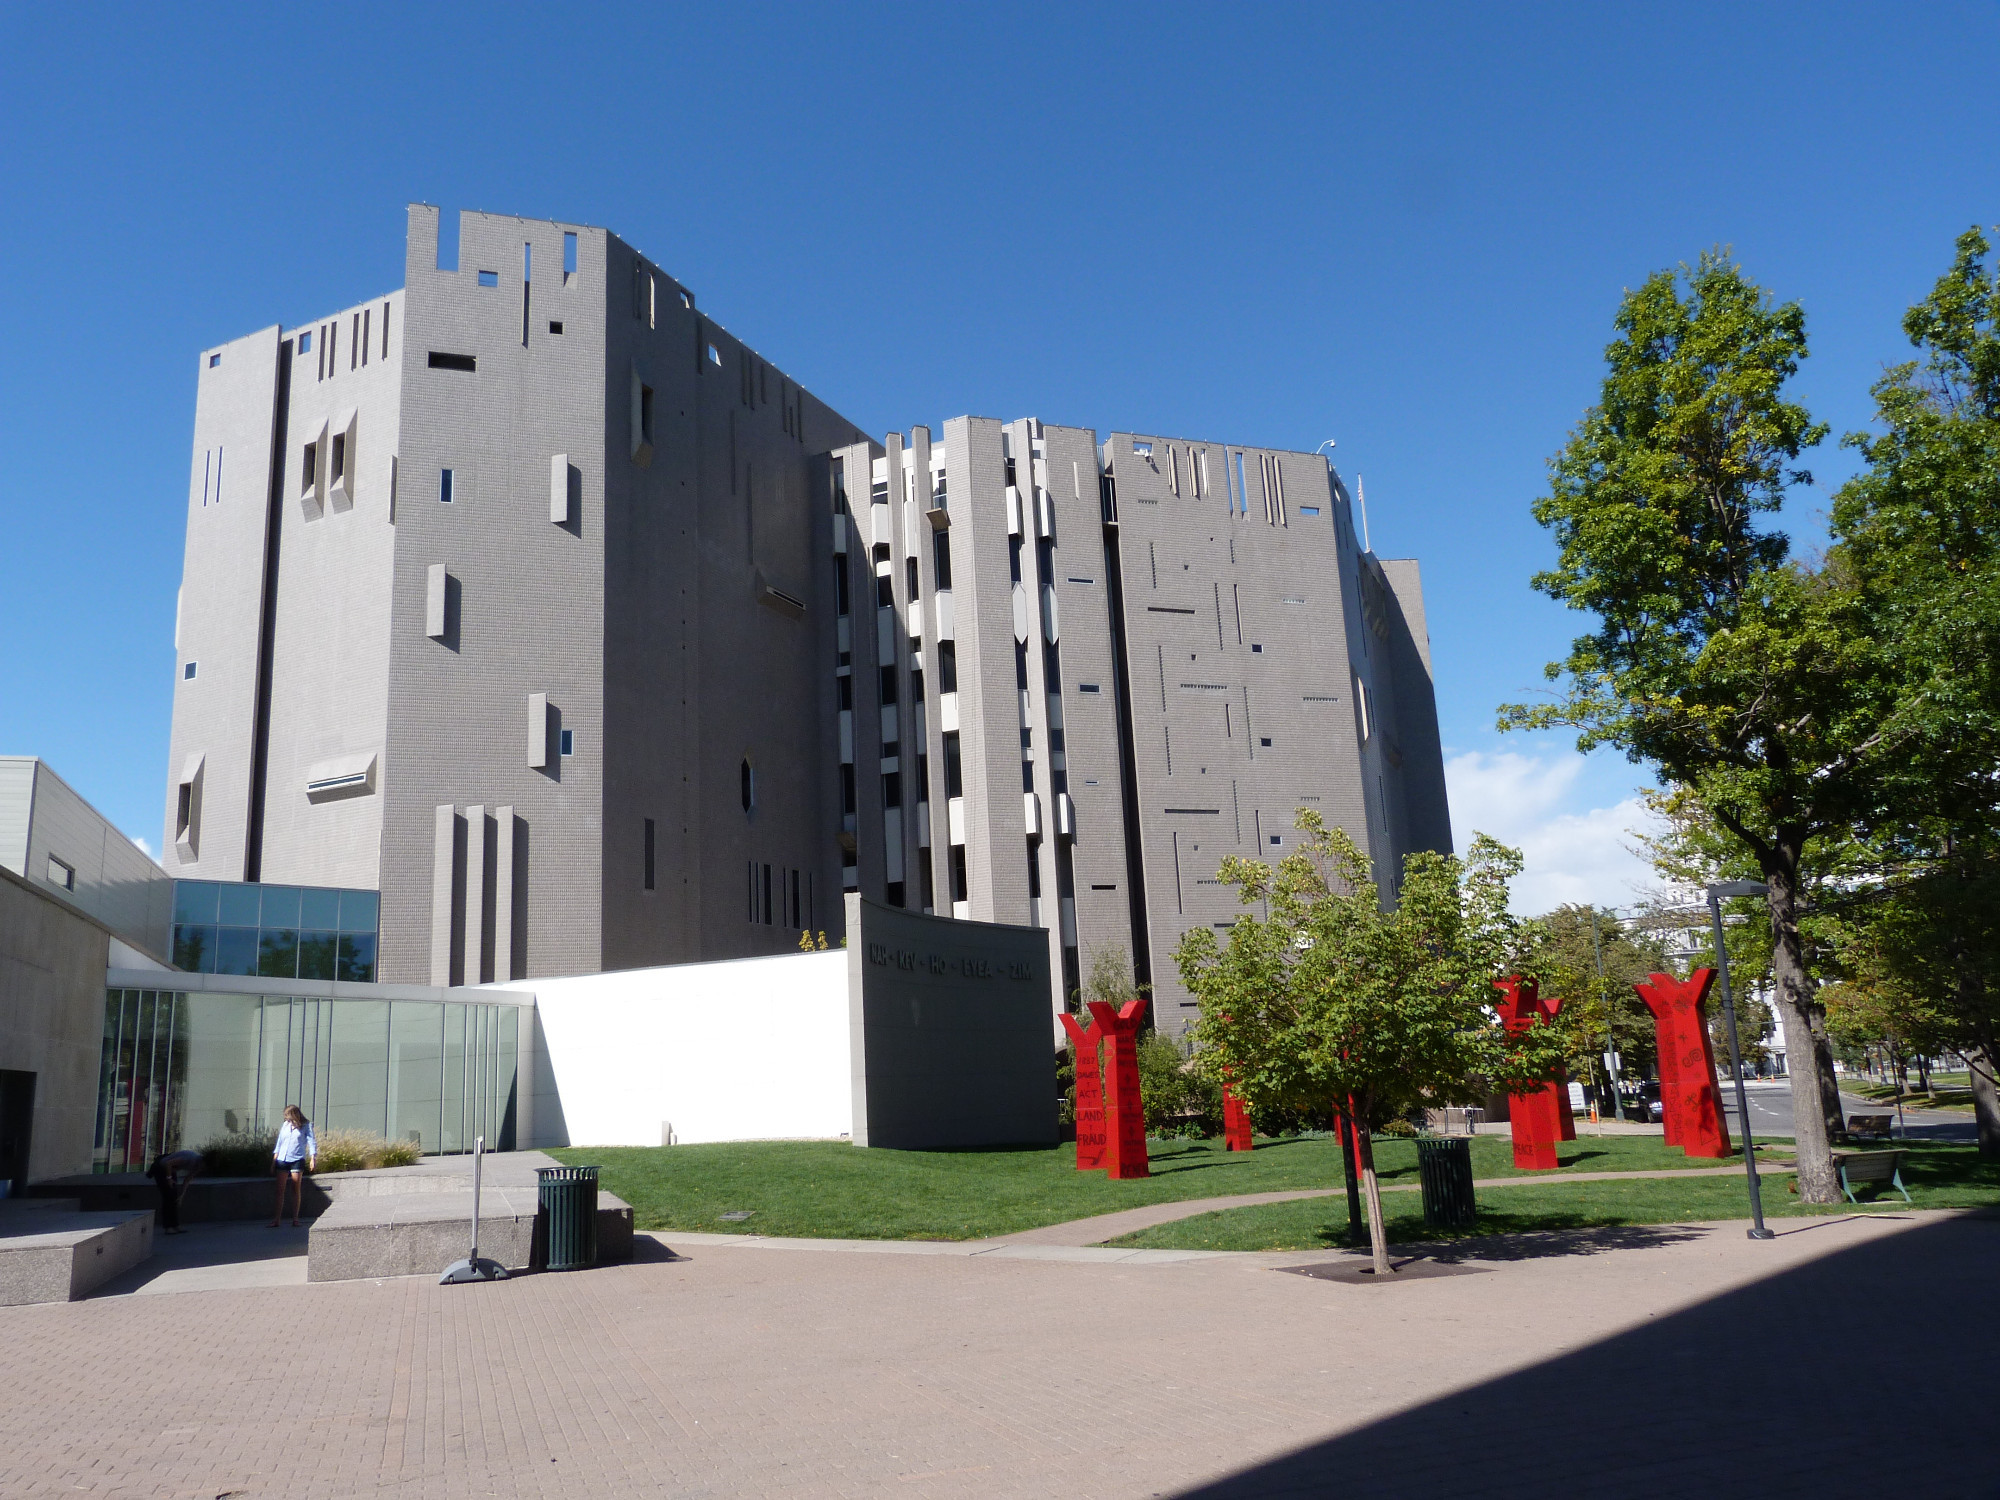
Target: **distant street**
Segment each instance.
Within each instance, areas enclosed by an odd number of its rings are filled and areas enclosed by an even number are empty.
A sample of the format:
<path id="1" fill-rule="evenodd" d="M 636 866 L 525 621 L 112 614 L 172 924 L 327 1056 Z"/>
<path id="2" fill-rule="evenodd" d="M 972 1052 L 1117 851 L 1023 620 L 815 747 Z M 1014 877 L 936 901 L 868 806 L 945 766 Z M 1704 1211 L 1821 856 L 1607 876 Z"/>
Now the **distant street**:
<path id="1" fill-rule="evenodd" d="M 1790 1084 L 1787 1080 L 1750 1082 L 1745 1085 L 1753 1133 L 1760 1138 L 1771 1136 L 1789 1137 L 1795 1134 Z M 1975 1141 L 1976 1129 L 1971 1116 L 1946 1112 L 1905 1109 L 1903 1119 L 1907 1138 L 1915 1140 Z M 1894 1106 L 1843 1094 L 1842 1101 L 1845 1113 L 1850 1116 L 1857 1113 L 1890 1114 L 1894 1129 Z M 1719 1086 L 1732 1136 L 1740 1135 L 1734 1086 L 1725 1078 Z"/>

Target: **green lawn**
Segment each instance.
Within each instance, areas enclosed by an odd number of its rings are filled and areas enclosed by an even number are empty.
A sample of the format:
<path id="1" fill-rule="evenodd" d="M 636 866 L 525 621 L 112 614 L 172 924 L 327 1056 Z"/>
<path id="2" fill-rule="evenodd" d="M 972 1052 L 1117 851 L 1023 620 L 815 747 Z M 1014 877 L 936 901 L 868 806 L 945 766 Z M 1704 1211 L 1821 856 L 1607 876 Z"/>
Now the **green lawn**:
<path id="1" fill-rule="evenodd" d="M 1403 1243 L 1482 1235 L 1606 1226 L 1654 1224 L 1749 1217 L 1746 1183 L 1740 1177 L 1563 1183 L 1552 1178 L 1543 1185 L 1489 1189 L 1480 1195 L 1479 1225 L 1472 1231 L 1438 1231 L 1425 1227 L 1418 1194 L 1393 1194 L 1384 1199 L 1388 1238 Z M 1119 1246 L 1224 1250 L 1294 1250 L 1327 1248 L 1348 1243 L 1345 1199 L 1261 1205 L 1200 1215 L 1109 1241 Z M 1902 1175 L 1917 1208 L 2000 1206 L 2000 1163 L 1982 1162 L 1974 1146 L 1912 1144 Z M 1789 1191 L 1790 1174 L 1773 1172 L 1762 1179 L 1766 1218 L 1852 1211 L 1847 1204 L 1837 1208 L 1802 1206 Z M 1873 1200 L 1883 1211 L 1904 1206 L 1891 1188 Z"/>
<path id="2" fill-rule="evenodd" d="M 598 1164 L 604 1186 L 633 1205 L 637 1227 L 835 1238 L 975 1239 L 1153 1203 L 1291 1189 L 1341 1186 L 1340 1149 L 1329 1139 L 1262 1140 L 1253 1153 L 1226 1153 L 1219 1142 L 1153 1141 L 1150 1178 L 1120 1182 L 1074 1168 L 1074 1148 L 949 1152 L 912 1152 L 856 1148 L 841 1142 L 763 1142 L 645 1148 L 582 1148 L 549 1153 L 569 1164 Z M 1564 1171 L 1595 1171 L 1698 1168 L 1720 1164 L 1687 1157 L 1651 1136 L 1585 1137 L 1559 1148 Z M 1407 1140 L 1383 1140 L 1375 1146 L 1383 1182 L 1416 1182 L 1416 1146 Z M 1471 1142 L 1476 1177 L 1516 1176 L 1506 1139 L 1479 1136 Z M 721 1214 L 743 1212 L 750 1218 L 726 1221 Z"/>
<path id="3" fill-rule="evenodd" d="M 1927 1095 L 1917 1088 L 1913 1077 L 1903 1095 L 1903 1109 L 1939 1110 L 1969 1114 L 1974 1110 L 1968 1075 L 1933 1074 L 1932 1079 L 1933 1092 Z M 1896 1089 L 1891 1085 L 1849 1075 L 1841 1080 L 1842 1092 L 1894 1110 Z M 1964 1083 L 1954 1086 L 1953 1080 L 1964 1079 Z"/>

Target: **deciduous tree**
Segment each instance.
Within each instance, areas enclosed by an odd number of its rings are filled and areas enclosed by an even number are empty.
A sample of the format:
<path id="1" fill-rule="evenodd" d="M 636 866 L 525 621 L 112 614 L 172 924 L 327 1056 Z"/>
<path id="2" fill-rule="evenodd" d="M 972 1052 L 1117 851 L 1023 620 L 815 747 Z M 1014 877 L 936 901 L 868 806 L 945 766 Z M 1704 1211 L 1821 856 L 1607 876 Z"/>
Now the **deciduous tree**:
<path id="1" fill-rule="evenodd" d="M 1330 1100 L 1355 1102 L 1375 1269 L 1386 1275 L 1389 1259 L 1366 1123 L 1424 1104 L 1464 1103 L 1483 1096 L 1489 1081 L 1501 1087 L 1550 1077 L 1560 1058 L 1559 1038 L 1546 1027 L 1511 1038 L 1497 1020 L 1492 983 L 1519 942 L 1507 909 L 1507 881 L 1522 868 L 1519 854 L 1479 835 L 1464 858 L 1426 852 L 1409 855 L 1395 908 L 1385 912 L 1366 857 L 1343 829 L 1328 829 L 1315 811 L 1301 809 L 1294 822 L 1303 839 L 1276 867 L 1231 856 L 1221 866 L 1220 879 L 1237 887 L 1243 910 L 1222 944 L 1208 926 L 1187 932 L 1175 955 L 1183 980 L 1200 1003 L 1195 1064 L 1218 1084 L 1227 1078 L 1252 1109 L 1297 1110 Z"/>
<path id="2" fill-rule="evenodd" d="M 1550 464 L 1551 488 L 1534 509 L 1560 546 L 1556 567 L 1535 577 L 1535 587 L 1598 621 L 1547 674 L 1561 685 L 1553 702 L 1502 709 L 1503 727 L 1576 729 L 1580 750 L 1613 745 L 1672 787 L 1686 789 L 1750 856 L 1767 887 L 1775 998 L 1790 1056 L 1802 1199 L 1839 1201 L 1829 1148 L 1840 1110 L 1814 1036 L 1815 1001 L 1799 921 L 1816 841 L 1842 836 L 1876 804 L 1884 774 L 1903 757 L 1916 733 L 1889 662 L 1852 589 L 1838 571 L 1794 564 L 1784 534 L 1760 523 L 1807 474 L 1791 467 L 1827 430 L 1782 391 L 1807 351 L 1804 314 L 1794 302 L 1777 305 L 1723 253 L 1708 252 L 1695 267 L 1656 274 L 1621 303 L 1599 404 L 1590 409 Z"/>

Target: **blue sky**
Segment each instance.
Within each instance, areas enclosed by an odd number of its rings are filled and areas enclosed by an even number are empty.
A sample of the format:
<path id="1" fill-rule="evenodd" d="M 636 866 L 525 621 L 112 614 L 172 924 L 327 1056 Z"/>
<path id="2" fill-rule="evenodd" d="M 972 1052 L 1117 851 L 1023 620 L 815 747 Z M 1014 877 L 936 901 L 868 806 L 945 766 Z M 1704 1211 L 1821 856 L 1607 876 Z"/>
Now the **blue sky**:
<path id="1" fill-rule="evenodd" d="M 1869 420 L 1868 384 L 1904 351 L 1897 319 L 1947 265 L 1955 233 L 2000 218 L 2000 10 L 1991 5 L 844 7 L 476 7 L 0 8 L 0 721 L 0 753 L 39 753 L 128 832 L 158 847 L 197 350 L 272 322 L 300 322 L 398 284 L 408 200 L 606 224 L 697 289 L 706 308 L 871 432 L 973 411 L 1310 449 L 1332 436 L 1343 473 L 1364 480 L 1377 552 L 1422 558 L 1457 824 L 1525 843 L 1531 864 L 1516 904 L 1631 900 L 1634 767 L 1493 729 L 1495 704 L 1532 693 L 1578 623 L 1526 587 L 1550 548 L 1528 514 L 1547 460 L 1595 392 L 1620 290 L 1713 244 L 1730 244 L 1751 275 L 1806 307 L 1813 351 L 1794 392 L 1840 433 Z M 1827 445 L 1788 522 L 1805 538 L 1849 458 Z"/>

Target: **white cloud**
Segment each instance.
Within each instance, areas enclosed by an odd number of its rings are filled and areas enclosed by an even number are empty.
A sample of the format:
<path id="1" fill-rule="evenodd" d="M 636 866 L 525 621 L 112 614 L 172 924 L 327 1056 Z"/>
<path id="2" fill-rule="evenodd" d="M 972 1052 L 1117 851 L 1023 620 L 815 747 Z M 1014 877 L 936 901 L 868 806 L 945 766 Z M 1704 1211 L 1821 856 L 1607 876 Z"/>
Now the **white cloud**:
<path id="1" fill-rule="evenodd" d="M 1587 762 L 1573 751 L 1534 755 L 1470 751 L 1449 756 L 1445 767 L 1456 848 L 1463 852 L 1475 832 L 1482 832 L 1522 851 L 1526 867 L 1512 887 L 1511 907 L 1521 915 L 1536 915 L 1568 902 L 1616 907 L 1631 904 L 1655 880 L 1649 867 L 1629 850 L 1637 831 L 1650 831 L 1655 821 L 1636 793 L 1607 806 L 1590 807 L 1580 782 Z"/>

